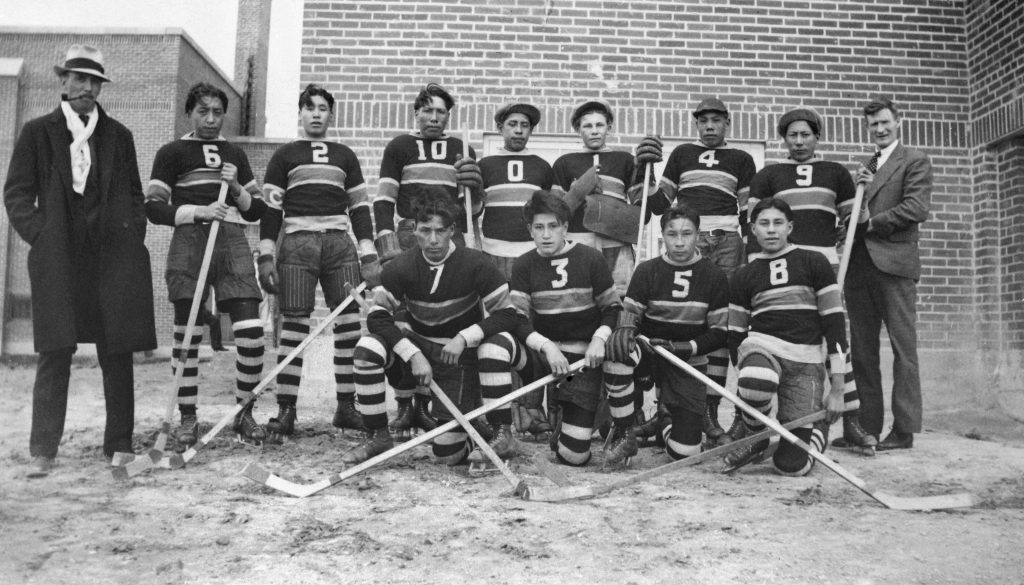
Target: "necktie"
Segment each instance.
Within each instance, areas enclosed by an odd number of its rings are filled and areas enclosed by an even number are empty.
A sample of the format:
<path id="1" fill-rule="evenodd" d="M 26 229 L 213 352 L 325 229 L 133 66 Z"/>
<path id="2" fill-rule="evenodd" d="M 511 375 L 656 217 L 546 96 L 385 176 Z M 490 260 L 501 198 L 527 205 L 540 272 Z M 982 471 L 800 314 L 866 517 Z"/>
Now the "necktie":
<path id="1" fill-rule="evenodd" d="M 82 121 L 83 125 L 88 126 L 89 120 L 89 116 L 84 114 L 79 114 L 78 116 L 81 121 Z"/>
<path id="2" fill-rule="evenodd" d="M 869 172 L 874 173 L 877 171 L 879 158 L 880 158 L 880 151 L 876 151 L 867 164 L 866 167 Z"/>

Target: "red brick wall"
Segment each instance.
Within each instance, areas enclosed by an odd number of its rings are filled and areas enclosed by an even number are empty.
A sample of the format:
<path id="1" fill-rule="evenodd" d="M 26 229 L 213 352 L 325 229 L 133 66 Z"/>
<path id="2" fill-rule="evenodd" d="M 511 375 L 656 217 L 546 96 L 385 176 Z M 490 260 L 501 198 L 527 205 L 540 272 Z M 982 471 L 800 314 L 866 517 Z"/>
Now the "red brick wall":
<path id="1" fill-rule="evenodd" d="M 973 330 L 974 254 L 971 233 L 973 202 L 967 120 L 971 99 L 968 83 L 963 2 L 822 1 L 756 0 L 647 2 L 511 0 L 482 6 L 471 1 L 423 2 L 397 0 L 378 2 L 306 2 L 301 83 L 324 82 L 339 98 L 336 135 L 357 150 L 373 190 L 382 149 L 391 136 L 411 128 L 411 102 L 418 88 L 432 80 L 446 85 L 457 98 L 452 124 L 455 129 L 468 125 L 477 144 L 483 131 L 492 129 L 491 115 L 498 106 L 512 99 L 530 100 L 542 109 L 541 133 L 568 133 L 571 108 L 585 99 L 603 97 L 616 107 L 614 144 L 632 144 L 646 132 L 682 139 L 693 135 L 689 112 L 702 95 L 718 94 L 733 110 L 733 137 L 766 142 L 768 161 L 786 155 L 773 130 L 779 114 L 798 104 L 813 106 L 827 118 L 821 153 L 852 168 L 871 151 L 859 110 L 875 92 L 892 95 L 905 114 L 903 142 L 928 152 L 936 168 L 931 218 L 923 229 L 924 274 L 920 285 L 920 337 L 925 347 L 973 346 L 973 336 L 963 337 L 963 329 Z"/>

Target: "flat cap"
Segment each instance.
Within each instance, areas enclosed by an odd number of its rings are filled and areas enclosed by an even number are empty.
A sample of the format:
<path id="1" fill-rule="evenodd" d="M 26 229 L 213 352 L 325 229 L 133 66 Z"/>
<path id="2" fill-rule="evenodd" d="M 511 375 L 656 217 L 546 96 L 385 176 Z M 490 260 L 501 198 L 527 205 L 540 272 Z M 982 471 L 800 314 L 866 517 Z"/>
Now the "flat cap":
<path id="1" fill-rule="evenodd" d="M 613 116 L 612 109 L 609 103 L 603 100 L 592 100 L 584 103 L 575 109 L 571 117 L 571 125 L 574 129 L 578 129 L 580 120 L 584 115 L 590 112 L 600 112 L 604 114 L 609 124 L 613 122 Z"/>
<path id="2" fill-rule="evenodd" d="M 824 120 L 816 111 L 810 108 L 798 108 L 786 112 L 780 119 L 777 128 L 779 135 L 784 137 L 790 124 L 797 121 L 807 121 L 816 135 L 820 135 L 824 125 Z"/>
<path id="3" fill-rule="evenodd" d="M 719 112 L 728 116 L 729 113 L 727 108 L 724 103 L 718 97 L 709 97 L 702 100 L 698 105 L 693 112 L 693 117 L 695 118 L 706 112 Z"/>
<path id="4" fill-rule="evenodd" d="M 495 122 L 500 125 L 512 114 L 517 113 L 525 115 L 528 119 L 532 127 L 536 127 L 539 123 L 541 117 L 540 112 L 535 106 L 525 103 L 511 103 L 500 108 L 496 113 L 494 117 Z"/>

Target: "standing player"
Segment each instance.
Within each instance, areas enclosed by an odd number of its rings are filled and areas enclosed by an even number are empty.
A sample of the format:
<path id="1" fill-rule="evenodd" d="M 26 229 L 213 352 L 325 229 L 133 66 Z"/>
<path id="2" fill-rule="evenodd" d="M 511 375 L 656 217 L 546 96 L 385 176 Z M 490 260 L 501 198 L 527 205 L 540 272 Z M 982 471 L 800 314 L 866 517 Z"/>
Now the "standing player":
<path id="1" fill-rule="evenodd" d="M 559 197 L 549 192 L 536 191 L 523 210 L 537 249 L 520 257 L 514 264 L 511 285 L 512 302 L 520 313 L 531 317 L 532 327 L 524 327 L 520 337 L 533 352 L 524 362 L 522 348 L 517 345 L 507 347 L 511 362 L 524 374 L 524 382 L 532 374 L 535 379 L 547 373 L 565 374 L 570 362 L 584 358 L 588 367 L 557 387 L 554 396 L 559 406 L 560 419 L 550 443 L 559 462 L 573 466 L 583 466 L 591 459 L 590 442 L 600 398 L 606 392 L 614 425 L 609 445 L 605 453 L 605 467 L 627 463 L 638 451 L 634 427 L 633 383 L 630 369 L 639 359 L 639 351 L 629 355 L 629 364 L 605 361 L 605 345 L 622 307 L 603 254 L 592 248 L 566 239 L 571 216 L 568 205 Z"/>
<path id="2" fill-rule="evenodd" d="M 731 125 L 728 109 L 720 99 L 711 97 L 701 101 L 692 113 L 699 135 L 698 141 L 676 147 L 668 158 L 660 184 L 660 196 L 652 196 L 649 205 L 655 215 L 676 203 L 686 204 L 701 215 L 701 228 L 697 244 L 702 256 L 707 257 L 731 278 L 744 261 L 743 233 L 746 228 L 747 204 L 750 182 L 756 171 L 752 157 L 744 151 L 730 146 L 725 142 Z M 732 428 L 728 434 L 718 424 L 718 406 L 722 398 L 710 389 L 706 403 L 705 432 L 711 441 L 728 442 L 739 421 L 739 410 L 735 415 Z M 727 351 L 721 350 L 708 355 L 708 376 L 721 385 L 725 385 L 729 363 Z M 644 142 L 640 145 L 653 150 L 657 145 Z"/>
<path id="3" fill-rule="evenodd" d="M 414 187 L 421 186 L 420 192 L 438 188 L 448 194 L 453 204 L 458 204 L 464 187 L 470 188 L 473 206 L 479 206 L 482 195 L 482 181 L 480 170 L 475 161 L 475 151 L 470 147 L 470 159 L 463 159 L 463 141 L 445 133 L 455 102 L 451 95 L 438 84 L 430 83 L 417 94 L 413 104 L 416 131 L 396 137 L 386 146 L 381 163 L 378 191 L 373 203 L 373 209 L 377 232 L 376 244 L 381 261 L 387 261 L 415 244 L 413 210 L 416 205 Z M 467 228 L 464 213 L 457 218 L 458 238 Z M 396 233 L 395 216 L 396 212 L 399 219 Z"/>
<path id="4" fill-rule="evenodd" d="M 220 135 L 229 101 L 223 90 L 207 83 L 198 83 L 189 89 L 184 110 L 193 126 L 193 131 L 161 148 L 154 158 L 152 176 L 146 190 L 146 214 L 152 223 L 175 227 L 167 257 L 166 278 L 170 300 L 174 306 L 174 363 L 185 352 L 186 364 L 178 396 L 181 424 L 177 432 L 178 448 L 183 451 L 195 443 L 198 437 L 197 404 L 198 351 L 201 335 L 185 341 L 184 336 L 195 287 L 208 285 L 197 281 L 212 221 L 219 220 L 221 225 L 215 244 L 208 278 L 214 289 L 219 310 L 229 313 L 236 344 L 236 401 L 246 401 L 260 380 L 263 363 L 263 328 L 259 316 L 260 290 L 242 222 L 259 220 L 266 208 L 244 152 Z M 262 442 L 266 431 L 254 421 L 251 402 L 235 419 L 235 430 L 245 441 Z M 229 183 L 227 203 L 217 202 L 221 182 Z"/>
<path id="5" fill-rule="evenodd" d="M 354 365 L 358 407 L 368 433 L 365 442 L 344 454 L 342 462 L 355 465 L 392 447 L 385 407 L 385 377 L 399 397 L 429 391 L 430 381 L 436 382 L 460 410 L 472 409 L 482 399 L 486 401 L 512 389 L 508 384 L 496 388 L 489 378 L 502 369 L 508 375 L 509 364 L 494 360 L 487 340 L 502 332 L 517 331 L 521 320 L 510 303 L 508 285 L 496 268 L 478 251 L 456 246 L 452 240 L 459 211 L 445 193 L 432 193 L 421 198 L 411 211 L 416 219 L 415 231 L 418 247 L 405 251 L 382 269 L 382 284 L 373 291 L 376 304 L 367 315 L 368 336 L 360 338 L 356 346 Z M 512 418 L 507 405 L 486 414 L 494 435 L 489 444 L 501 458 L 513 457 L 517 447 L 510 428 Z M 466 461 L 471 445 L 463 429 L 442 434 L 434 443 L 434 454 L 450 466 Z M 395 315 L 402 307 L 408 311 L 408 328 L 403 330 L 395 323 Z M 435 405 L 434 416 L 451 420 L 451 414 Z"/>
<path id="6" fill-rule="evenodd" d="M 529 230 L 522 219 L 523 207 L 535 190 L 550 190 L 552 185 L 552 168 L 544 159 L 530 152 L 527 147 L 530 136 L 540 120 L 540 112 L 536 107 L 525 103 L 514 103 L 502 107 L 495 115 L 495 121 L 504 141 L 504 147 L 495 155 L 483 158 L 479 163 L 482 172 L 484 191 L 484 208 L 482 220 L 482 248 L 508 280 L 515 259 L 534 248 Z M 542 411 L 543 390 L 538 390 L 518 400 L 513 406 L 518 417 L 519 430 L 537 435 L 552 430 Z"/>
<path id="7" fill-rule="evenodd" d="M 721 270 L 697 251 L 696 244 L 700 226 L 700 216 L 686 205 L 668 209 L 661 217 L 662 236 L 665 243 L 665 254 L 644 262 L 634 272 L 618 323 L 608 342 L 608 359 L 626 364 L 636 345 L 635 340 L 638 331 L 702 371 L 706 370 L 707 353 L 725 346 L 728 326 L 728 281 Z M 670 421 L 661 431 L 667 453 L 676 460 L 700 453 L 705 397 L 704 385 L 655 354 L 646 354 L 643 359 L 647 360 L 660 393 L 660 405 L 668 411 Z"/>
<path id="8" fill-rule="evenodd" d="M 279 148 L 269 162 L 263 189 L 269 207 L 262 220 L 259 264 L 260 284 L 270 293 L 278 294 L 282 320 L 278 359 L 279 363 L 310 334 L 310 314 L 314 309 L 316 284 L 320 282 L 328 306 L 333 310 L 345 297 L 344 284 L 355 285 L 360 281 L 360 260 L 349 233 L 351 229 L 359 243 L 363 273 L 371 287 L 379 283 L 380 266 L 374 249 L 370 207 L 359 161 L 354 152 L 345 145 L 325 140 L 333 118 L 334 97 L 326 89 L 310 84 L 299 96 L 299 119 L 306 137 Z M 352 355 L 360 330 L 358 305 L 352 303 L 338 318 L 334 328 L 334 360 L 337 406 L 333 422 L 335 427 L 361 429 L 361 420 L 355 409 L 352 373 Z M 297 398 L 304 360 L 299 355 L 277 376 L 279 413 L 267 426 L 276 435 L 291 435 L 294 431 Z M 277 240 L 283 226 L 285 234 L 278 252 Z"/>
<path id="9" fill-rule="evenodd" d="M 789 158 L 779 164 L 767 166 L 755 175 L 750 184 L 749 206 L 753 208 L 761 200 L 773 197 L 787 202 L 792 210 L 794 221 L 789 241 L 799 248 L 823 253 L 835 271 L 838 269 L 839 257 L 836 250 L 840 217 L 845 218 L 849 216 L 855 193 L 855 187 L 849 172 L 839 163 L 824 160 L 814 154 L 824 123 L 819 113 L 807 108 L 798 108 L 785 113 L 779 121 L 778 130 L 789 152 Z M 857 411 L 859 400 L 849 351 L 844 365 L 846 412 L 843 417 L 843 437 L 835 439 L 834 446 L 873 449 L 878 441 L 860 427 Z M 761 249 L 755 238 L 750 238 L 747 244 L 748 254 L 757 254 Z"/>
<path id="10" fill-rule="evenodd" d="M 636 216 L 630 215 L 630 207 L 639 203 L 638 196 L 641 185 L 637 183 L 636 165 L 632 155 L 625 152 L 612 150 L 606 143 L 614 118 L 610 105 L 603 100 L 587 101 L 575 109 L 571 117 L 572 128 L 582 137 L 583 151 L 565 154 L 554 162 L 552 192 L 567 202 L 571 215 L 567 236 L 569 240 L 592 247 L 602 252 L 612 273 L 616 289 L 620 296 L 625 293 L 634 265 L 634 253 L 630 244 L 636 242 L 639 220 L 639 208 L 635 208 Z M 612 212 L 598 212 L 605 208 Z"/>
<path id="11" fill-rule="evenodd" d="M 825 403 L 829 421 L 794 429 L 792 433 L 819 452 L 823 452 L 827 443 L 828 425 L 839 417 L 844 403 L 842 354 L 847 352 L 844 316 L 840 292 L 832 268 L 822 254 L 801 249 L 789 243 L 788 238 L 793 229 L 793 214 L 788 204 L 781 199 L 767 198 L 759 202 L 751 211 L 752 233 L 757 239 L 762 251 L 752 262 L 738 270 L 731 282 L 728 346 L 739 371 L 738 396 L 765 415 L 770 412 L 773 397 L 778 396 L 778 420 L 785 423 L 819 411 L 823 403 L 825 371 L 822 341 L 826 342 L 831 369 L 831 390 Z M 784 475 L 802 476 L 812 469 L 814 461 L 805 451 L 783 440 L 774 456 L 775 468 Z M 769 445 L 766 438 L 725 455 L 726 470 L 733 469 L 757 459 Z M 759 432 L 765 425 L 744 413 L 737 439 Z"/>

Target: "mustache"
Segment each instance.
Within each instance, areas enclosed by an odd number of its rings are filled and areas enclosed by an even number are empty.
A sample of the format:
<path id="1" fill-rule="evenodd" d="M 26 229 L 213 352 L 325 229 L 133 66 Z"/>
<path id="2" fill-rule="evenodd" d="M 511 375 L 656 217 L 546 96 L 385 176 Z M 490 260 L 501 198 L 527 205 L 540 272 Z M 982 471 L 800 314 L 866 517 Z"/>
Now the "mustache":
<path id="1" fill-rule="evenodd" d="M 85 99 L 95 99 L 91 92 L 87 92 L 70 99 L 67 94 L 62 94 L 62 101 L 75 101 Z"/>

